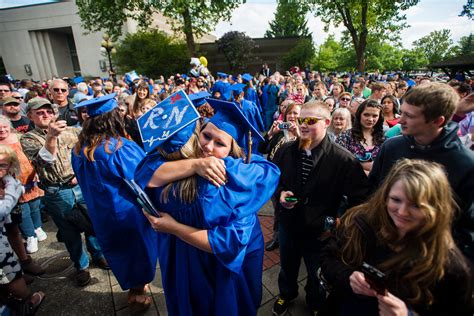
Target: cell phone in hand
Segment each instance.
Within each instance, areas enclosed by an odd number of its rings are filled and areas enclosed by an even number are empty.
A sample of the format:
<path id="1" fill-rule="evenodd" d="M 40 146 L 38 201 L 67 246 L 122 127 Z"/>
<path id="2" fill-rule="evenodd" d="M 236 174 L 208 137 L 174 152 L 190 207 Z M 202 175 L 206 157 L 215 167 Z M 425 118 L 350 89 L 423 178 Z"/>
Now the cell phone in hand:
<path id="1" fill-rule="evenodd" d="M 299 200 L 295 197 L 286 197 L 285 200 L 287 202 L 296 202 Z"/>
<path id="2" fill-rule="evenodd" d="M 283 122 L 279 124 L 278 127 L 280 129 L 289 129 L 291 127 L 291 123 L 287 122 Z"/>
<path id="3" fill-rule="evenodd" d="M 384 273 L 379 270 L 371 265 L 365 262 L 363 262 L 361 270 L 367 282 L 374 291 L 381 295 L 386 295 L 385 277 L 386 277 Z"/>

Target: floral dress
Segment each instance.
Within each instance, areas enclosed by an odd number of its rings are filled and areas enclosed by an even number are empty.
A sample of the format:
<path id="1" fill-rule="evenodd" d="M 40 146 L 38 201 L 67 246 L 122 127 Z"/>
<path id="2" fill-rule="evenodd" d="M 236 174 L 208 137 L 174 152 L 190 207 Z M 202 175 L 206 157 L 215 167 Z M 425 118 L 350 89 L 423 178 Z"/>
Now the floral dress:
<path id="1" fill-rule="evenodd" d="M 361 143 L 354 139 L 352 133 L 352 129 L 348 129 L 340 134 L 336 139 L 335 142 L 348 150 L 360 161 L 371 161 L 375 159 L 379 152 L 383 142 L 376 144 L 372 147 L 364 147 Z"/>

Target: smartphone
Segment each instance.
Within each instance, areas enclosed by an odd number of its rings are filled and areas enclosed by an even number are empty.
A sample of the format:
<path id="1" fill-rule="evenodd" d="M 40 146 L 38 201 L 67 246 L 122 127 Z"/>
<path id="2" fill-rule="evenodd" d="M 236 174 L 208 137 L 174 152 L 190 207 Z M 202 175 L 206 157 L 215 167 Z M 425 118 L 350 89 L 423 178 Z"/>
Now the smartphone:
<path id="1" fill-rule="evenodd" d="M 385 274 L 376 268 L 365 262 L 363 262 L 362 267 L 362 272 L 364 275 L 367 282 L 374 291 L 381 295 L 386 295 L 385 276 Z"/>
<path id="2" fill-rule="evenodd" d="M 297 202 L 298 200 L 297 198 L 293 197 L 286 197 L 285 200 L 287 202 Z"/>
<path id="3" fill-rule="evenodd" d="M 279 129 L 289 129 L 291 127 L 291 123 L 287 122 L 282 122 L 284 123 L 280 123 L 278 126 Z"/>

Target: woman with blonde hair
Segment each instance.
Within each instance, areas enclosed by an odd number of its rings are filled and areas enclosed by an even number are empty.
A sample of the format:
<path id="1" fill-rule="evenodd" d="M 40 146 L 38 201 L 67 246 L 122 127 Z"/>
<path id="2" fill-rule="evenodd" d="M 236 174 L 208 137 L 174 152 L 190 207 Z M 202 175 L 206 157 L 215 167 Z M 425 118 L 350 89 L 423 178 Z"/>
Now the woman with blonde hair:
<path id="1" fill-rule="evenodd" d="M 328 128 L 328 132 L 330 139 L 334 140 L 343 132 L 347 130 L 352 128 L 351 113 L 347 108 L 338 108 L 332 112 L 331 118 L 331 122 Z"/>
<path id="2" fill-rule="evenodd" d="M 385 179 L 383 184 L 366 203 L 348 210 L 343 217 L 334 237 L 322 253 L 322 272 L 325 280 L 332 286 L 326 308 L 320 315 L 415 315 L 472 315 L 471 302 L 472 289 L 471 276 L 467 262 L 455 244 L 451 232 L 452 221 L 456 206 L 451 189 L 444 170 L 439 164 L 426 161 L 404 159 L 396 164 Z M 369 268 L 361 272 L 363 266 Z"/>

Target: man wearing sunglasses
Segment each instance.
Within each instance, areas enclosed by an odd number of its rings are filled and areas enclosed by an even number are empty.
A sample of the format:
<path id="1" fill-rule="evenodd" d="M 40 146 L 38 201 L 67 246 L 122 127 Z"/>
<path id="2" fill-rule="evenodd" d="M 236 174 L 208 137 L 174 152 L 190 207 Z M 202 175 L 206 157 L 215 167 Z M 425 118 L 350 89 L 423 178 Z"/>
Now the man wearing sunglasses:
<path id="1" fill-rule="evenodd" d="M 30 125 L 30 120 L 26 117 L 21 115 L 20 104 L 21 106 L 21 95 L 19 99 L 13 96 L 2 99 L 3 109 L 3 113 L 11 122 L 16 131 L 22 134 L 24 134 L 32 129 Z M 18 92 L 15 93 L 19 94 Z"/>
<path id="2" fill-rule="evenodd" d="M 320 265 L 319 257 L 322 246 L 322 237 L 331 227 L 327 227 L 326 223 L 333 223 L 338 216 L 340 207 L 345 197 L 347 198 L 347 207 L 352 207 L 364 201 L 367 196 L 369 187 L 367 178 L 359 162 L 346 150 L 331 141 L 327 135 L 327 128 L 330 123 L 330 112 L 328 106 L 320 101 L 310 101 L 302 106 L 298 123 L 300 136 L 298 140 L 284 144 L 277 152 L 273 161 L 280 169 L 281 177 L 275 195 L 279 201 L 278 206 L 280 213 L 280 224 L 279 228 L 281 268 L 278 279 L 280 294 L 273 306 L 273 314 L 280 315 L 286 313 L 291 301 L 298 296 L 298 276 L 301 259 L 304 259 L 308 275 L 307 283 L 305 288 L 307 305 L 314 311 L 320 310 L 325 298 L 325 293 L 320 288 L 316 273 Z"/>
<path id="3" fill-rule="evenodd" d="M 64 80 L 60 79 L 54 79 L 51 86 L 50 91 L 53 101 L 53 103 L 57 105 L 59 113 L 59 120 L 65 120 L 68 126 L 73 126 L 77 124 L 78 120 L 78 116 L 75 110 L 73 105 L 68 98 L 69 91 L 68 84 Z"/>

